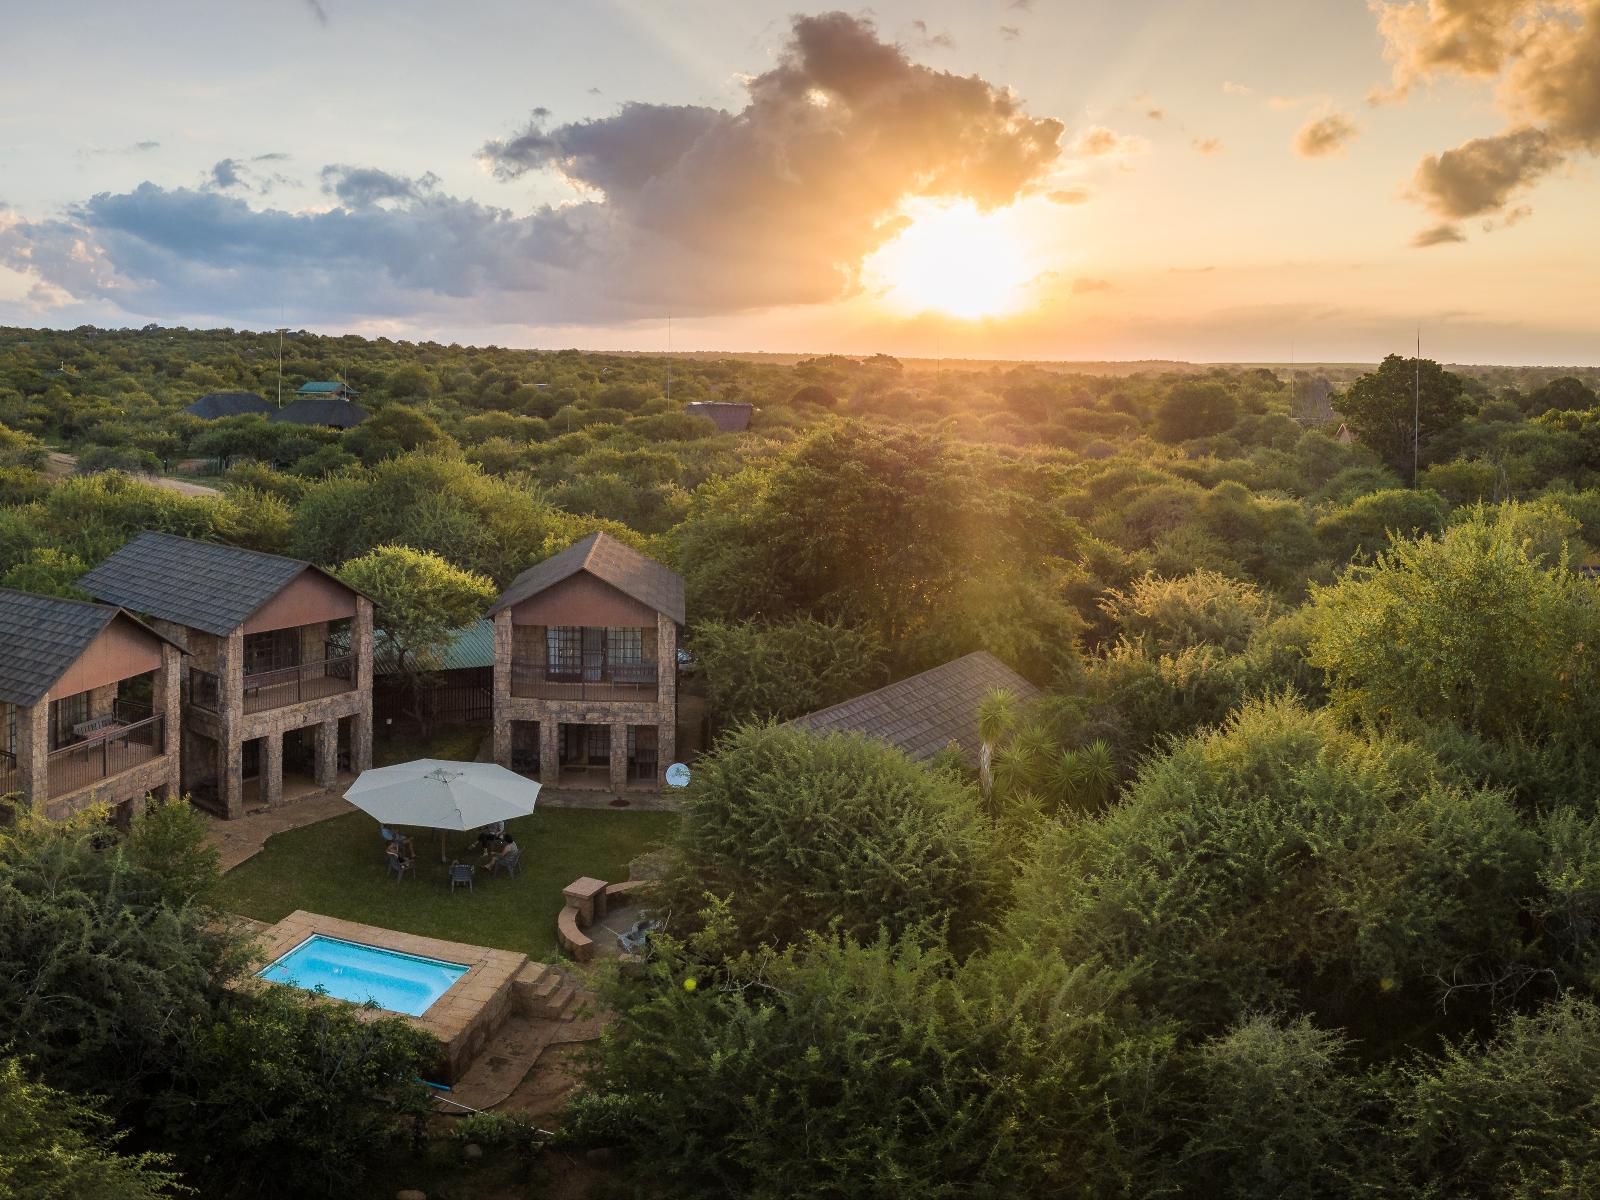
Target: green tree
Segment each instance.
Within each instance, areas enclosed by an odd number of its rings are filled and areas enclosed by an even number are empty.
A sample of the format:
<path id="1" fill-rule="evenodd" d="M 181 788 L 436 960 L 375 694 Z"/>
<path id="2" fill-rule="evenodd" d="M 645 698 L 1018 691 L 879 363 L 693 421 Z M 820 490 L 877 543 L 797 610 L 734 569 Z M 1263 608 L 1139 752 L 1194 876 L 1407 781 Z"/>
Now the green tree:
<path id="1" fill-rule="evenodd" d="M 412 697 L 413 714 L 425 735 L 431 726 L 423 699 L 429 676 L 440 667 L 454 631 L 477 621 L 498 593 L 492 579 L 460 568 L 437 554 L 398 545 L 385 545 L 343 564 L 336 572 L 341 579 L 374 601 L 374 629 L 381 637 L 386 669 L 404 677 Z"/>
<path id="2" fill-rule="evenodd" d="M 1145 575 L 1126 590 L 1108 589 L 1100 607 L 1119 625 L 1126 637 L 1145 645 L 1154 653 L 1175 654 L 1197 645 L 1209 644 L 1229 653 L 1242 652 L 1254 634 L 1272 617 L 1272 603 L 1252 584 L 1228 578 L 1215 571 L 1203 569 L 1174 580 Z"/>
<path id="3" fill-rule="evenodd" d="M 419 450 L 436 452 L 454 449 L 455 443 L 433 418 L 423 411 L 404 404 L 390 404 L 345 435 L 343 445 L 369 465 L 410 452 Z"/>
<path id="4" fill-rule="evenodd" d="M 1461 379 L 1431 360 L 1413 360 L 1390 354 L 1375 371 L 1361 376 L 1343 393 L 1334 397 L 1334 406 L 1356 437 L 1402 477 L 1409 480 L 1425 458 L 1428 446 L 1435 437 L 1454 428 L 1476 408 Z M 1414 437 L 1421 452 L 1414 456 Z"/>
<path id="5" fill-rule="evenodd" d="M 1239 401 L 1225 384 L 1209 380 L 1185 380 L 1172 385 L 1156 412 L 1156 434 L 1162 441 L 1178 442 L 1222 433 L 1233 427 L 1239 417 Z"/>
<path id="6" fill-rule="evenodd" d="M 0 577 L 0 586 L 47 595 L 81 599 L 88 599 L 75 586 L 77 580 L 88 571 L 89 566 L 76 556 L 51 547 L 43 547 L 31 551 L 25 559 L 13 566 Z"/>
<path id="7" fill-rule="evenodd" d="M 29 1078 L 16 1058 L 0 1058 L 0 1196 L 26 1200 L 156 1200 L 188 1192 L 178 1185 L 178 1176 L 167 1169 L 171 1159 L 156 1153 L 124 1155 L 115 1148 L 122 1136 L 110 1131 L 108 1119 L 89 1104 Z"/>
<path id="8" fill-rule="evenodd" d="M 1571 376 L 1563 376 L 1555 379 L 1533 390 L 1525 399 L 1526 411 L 1535 417 L 1549 411 L 1568 412 L 1589 410 L 1600 406 L 1600 396 L 1581 380 Z"/>
<path id="9" fill-rule="evenodd" d="M 1352 561 L 1369 562 L 1375 555 L 1388 548 L 1396 537 L 1405 538 L 1439 533 L 1444 527 L 1447 504 L 1439 494 L 1426 489 L 1392 488 L 1360 495 L 1323 516 L 1316 522 L 1315 531 L 1318 542 L 1324 553 L 1339 566 Z"/>
<path id="10" fill-rule="evenodd" d="M 748 721 L 784 720 L 832 705 L 885 682 L 883 649 L 867 632 L 839 623 L 802 618 L 784 623 L 703 621 L 694 627 L 692 648 L 703 675 L 713 721 L 720 728 Z"/>
<path id="11" fill-rule="evenodd" d="M 1327 672 L 1334 704 L 1380 727 L 1447 721 L 1495 738 L 1520 730 L 1536 737 L 1561 732 L 1573 738 L 1587 738 L 1594 722 L 1600 629 L 1600 601 L 1592 584 L 1530 550 L 1517 505 L 1494 510 L 1479 509 L 1441 535 L 1400 541 L 1370 566 L 1356 566 L 1340 583 L 1314 590 L 1309 661 Z"/>
<path id="12" fill-rule="evenodd" d="M 693 912 L 704 893 L 728 898 L 741 945 L 788 944 L 836 922 L 841 932 L 871 938 L 881 926 L 896 935 L 914 930 L 936 939 L 947 922 L 952 943 L 969 949 L 1002 882 L 992 833 L 969 786 L 949 775 L 928 771 L 882 743 L 852 735 L 817 736 L 794 728 L 746 726 L 722 738 L 714 754 L 697 765 L 674 843 L 677 859 L 672 890 L 678 911 Z"/>

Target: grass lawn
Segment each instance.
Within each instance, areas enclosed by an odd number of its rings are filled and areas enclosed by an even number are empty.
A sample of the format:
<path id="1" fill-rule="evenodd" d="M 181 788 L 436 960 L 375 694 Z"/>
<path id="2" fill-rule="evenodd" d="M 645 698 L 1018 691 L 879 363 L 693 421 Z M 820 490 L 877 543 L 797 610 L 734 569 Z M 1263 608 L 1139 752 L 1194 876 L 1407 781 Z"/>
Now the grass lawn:
<path id="1" fill-rule="evenodd" d="M 612 882 L 626 880 L 629 860 L 669 839 L 677 816 L 671 813 L 542 808 L 530 816 L 510 822 L 510 829 L 521 851 L 521 873 L 515 878 L 478 876 L 474 890 L 449 891 L 446 866 L 439 862 L 437 830 L 410 829 L 419 859 L 416 877 L 396 883 L 389 876 L 377 821 L 363 813 L 353 813 L 270 837 L 262 851 L 224 876 L 219 902 L 221 908 L 272 923 L 299 909 L 420 935 L 523 952 L 546 961 L 556 956 L 555 921 L 563 904 L 562 889 L 585 874 Z M 449 834 L 450 854 L 462 861 L 481 862 L 475 841 L 469 834 Z"/>

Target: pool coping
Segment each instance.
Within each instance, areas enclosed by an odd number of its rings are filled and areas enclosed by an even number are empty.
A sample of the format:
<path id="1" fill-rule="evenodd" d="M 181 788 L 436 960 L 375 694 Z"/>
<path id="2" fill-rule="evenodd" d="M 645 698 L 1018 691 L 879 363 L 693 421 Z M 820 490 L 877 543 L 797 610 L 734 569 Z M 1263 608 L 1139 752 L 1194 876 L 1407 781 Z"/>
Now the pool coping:
<path id="1" fill-rule="evenodd" d="M 331 1002 L 348 1004 L 362 1013 L 405 1020 L 439 1040 L 446 1050 L 442 1067 L 448 1082 L 459 1076 L 507 1014 L 511 1004 L 512 980 L 529 960 L 526 954 L 443 940 L 363 924 L 298 909 L 259 934 L 265 964 L 273 962 L 316 934 L 466 966 L 467 970 L 420 1017 L 381 1008 L 367 1009 L 353 1002 L 326 997 Z M 262 979 L 252 973 L 250 979 L 263 986 L 292 986 Z"/>

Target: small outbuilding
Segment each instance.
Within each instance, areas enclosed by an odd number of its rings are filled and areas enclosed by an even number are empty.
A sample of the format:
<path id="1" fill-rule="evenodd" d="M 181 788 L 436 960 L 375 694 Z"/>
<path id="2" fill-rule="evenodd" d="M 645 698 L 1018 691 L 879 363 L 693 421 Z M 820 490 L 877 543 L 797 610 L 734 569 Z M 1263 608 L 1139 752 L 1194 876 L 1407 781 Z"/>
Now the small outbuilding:
<path id="1" fill-rule="evenodd" d="M 687 414 L 705 417 L 713 421 L 721 432 L 729 433 L 746 431 L 749 427 L 753 412 L 754 405 L 747 403 L 712 401 L 686 403 L 684 410 Z"/>
<path id="2" fill-rule="evenodd" d="M 250 414 L 267 414 L 273 411 L 271 406 L 261 395 L 246 391 L 226 391 L 206 394 L 183 409 L 184 413 L 206 421 Z"/>
<path id="3" fill-rule="evenodd" d="M 978 707 L 990 690 L 1008 690 L 1020 701 L 1034 700 L 1041 691 L 988 652 L 978 651 L 866 694 L 791 720 L 787 725 L 821 734 L 836 732 L 857 733 L 888 743 L 918 762 L 930 761 L 945 748 L 953 746 L 970 762 L 975 762 L 979 746 Z"/>
<path id="4" fill-rule="evenodd" d="M 332 395 L 312 394 L 303 396 L 290 404 L 269 414 L 268 421 L 341 429 L 349 429 L 367 420 L 368 413 L 356 403 Z"/>

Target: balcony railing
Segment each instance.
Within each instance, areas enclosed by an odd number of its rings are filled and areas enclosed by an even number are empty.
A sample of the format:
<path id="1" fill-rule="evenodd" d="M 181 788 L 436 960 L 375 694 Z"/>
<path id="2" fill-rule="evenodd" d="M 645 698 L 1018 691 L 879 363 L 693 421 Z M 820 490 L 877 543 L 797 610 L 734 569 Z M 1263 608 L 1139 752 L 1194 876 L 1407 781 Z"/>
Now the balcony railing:
<path id="1" fill-rule="evenodd" d="M 6 751 L 0 751 L 0 797 L 21 790 L 21 778 L 14 755 Z"/>
<path id="2" fill-rule="evenodd" d="M 48 784 L 51 797 L 58 797 L 145 764 L 166 753 L 164 715 L 158 714 L 102 731 L 50 753 L 47 760 Z M 151 711 L 143 706 L 125 705 L 119 702 L 117 716 L 134 716 Z"/>
<path id="3" fill-rule="evenodd" d="M 243 711 L 248 714 L 352 691 L 355 687 L 356 659 L 352 654 L 307 664 L 245 676 L 243 682 Z"/>
<path id="4" fill-rule="evenodd" d="M 514 697 L 545 699 L 571 699 L 589 701 L 655 702 L 658 692 L 658 672 L 656 663 L 609 663 L 585 669 L 567 669 L 541 664 L 520 663 L 513 661 L 511 668 L 511 693 Z"/>

